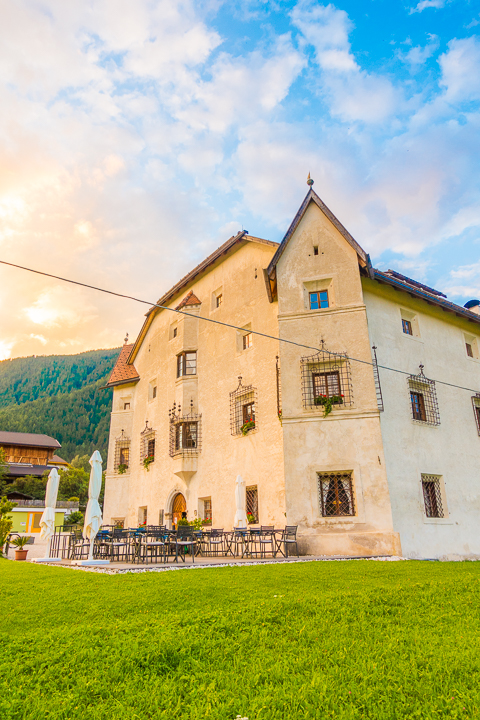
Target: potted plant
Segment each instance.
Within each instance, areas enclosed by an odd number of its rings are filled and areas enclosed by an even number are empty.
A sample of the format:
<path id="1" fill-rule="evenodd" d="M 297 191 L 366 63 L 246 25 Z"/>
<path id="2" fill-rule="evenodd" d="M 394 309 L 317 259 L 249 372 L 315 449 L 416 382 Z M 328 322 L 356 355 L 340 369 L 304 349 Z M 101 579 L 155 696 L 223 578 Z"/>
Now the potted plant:
<path id="1" fill-rule="evenodd" d="M 335 395 L 331 396 L 323 395 L 316 396 L 314 399 L 314 404 L 317 405 L 323 406 L 324 412 L 324 417 L 327 417 L 331 412 L 334 404 L 339 404 L 343 403 L 343 394 L 341 395 Z"/>
<path id="2" fill-rule="evenodd" d="M 255 428 L 255 420 L 250 420 L 243 425 L 242 424 L 241 431 L 243 435 L 245 437 L 250 430 Z"/>
<path id="3" fill-rule="evenodd" d="M 128 469 L 128 465 L 124 463 L 120 463 L 118 467 L 118 473 L 121 474 L 125 474 L 127 469 Z M 148 466 L 147 469 L 148 471 Z"/>
<path id="4" fill-rule="evenodd" d="M 247 520 L 249 524 L 255 524 L 257 521 L 255 517 L 252 513 L 247 513 Z"/>
<path id="5" fill-rule="evenodd" d="M 24 549 L 25 545 L 29 543 L 29 536 L 22 536 L 15 538 L 11 541 L 11 545 L 16 546 L 15 555 L 15 561 L 25 561 L 27 556 L 28 550 Z"/>
<path id="6" fill-rule="evenodd" d="M 149 468 L 150 464 L 154 462 L 154 456 L 152 455 L 148 455 L 150 456 L 145 457 L 143 461 L 143 465 L 146 470 L 149 471 Z"/>

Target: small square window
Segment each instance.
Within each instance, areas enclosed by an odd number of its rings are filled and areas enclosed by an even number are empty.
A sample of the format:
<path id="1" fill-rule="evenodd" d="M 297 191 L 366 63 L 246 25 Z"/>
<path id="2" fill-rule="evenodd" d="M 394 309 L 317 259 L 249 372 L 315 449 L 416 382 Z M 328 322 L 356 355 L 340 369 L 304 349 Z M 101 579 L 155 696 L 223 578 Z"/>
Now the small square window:
<path id="1" fill-rule="evenodd" d="M 249 348 L 252 347 L 253 343 L 253 334 L 250 332 L 243 336 L 243 348 L 244 350 Z"/>
<path id="2" fill-rule="evenodd" d="M 126 410 L 130 410 L 131 405 L 130 402 L 125 402 L 124 404 L 124 408 L 122 409 Z"/>
<path id="3" fill-rule="evenodd" d="M 216 296 L 216 306 L 217 308 L 221 306 L 223 302 L 223 294 L 220 294 Z"/>
<path id="4" fill-rule="evenodd" d="M 314 310 L 328 308 L 329 304 L 328 291 L 324 289 L 323 291 L 311 292 L 309 293 L 310 305 L 310 309 Z"/>
<path id="5" fill-rule="evenodd" d="M 409 335 L 413 335 L 413 332 L 412 325 L 411 321 L 406 319 L 402 319 L 402 325 L 403 333 Z"/>

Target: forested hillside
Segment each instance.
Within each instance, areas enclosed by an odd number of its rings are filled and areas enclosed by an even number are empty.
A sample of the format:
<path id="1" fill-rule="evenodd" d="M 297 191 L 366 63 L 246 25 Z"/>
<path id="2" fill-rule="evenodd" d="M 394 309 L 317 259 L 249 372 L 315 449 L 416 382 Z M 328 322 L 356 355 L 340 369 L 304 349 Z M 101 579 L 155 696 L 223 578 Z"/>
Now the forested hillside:
<path id="1" fill-rule="evenodd" d="M 0 363 L 0 430 L 48 434 L 57 439 L 62 445 L 59 455 L 69 461 L 76 455 L 90 454 L 97 448 L 106 460 L 112 391 L 99 389 L 107 380 L 119 352 L 119 348 L 84 353 L 77 355 L 20 358 Z"/>
<path id="2" fill-rule="evenodd" d="M 111 371 L 119 352 L 119 349 L 96 350 L 75 355 L 49 356 L 36 356 L 0 361 L 0 409 L 15 404 L 20 404 L 46 397 L 69 393 L 73 390 L 78 390 L 107 376 Z"/>

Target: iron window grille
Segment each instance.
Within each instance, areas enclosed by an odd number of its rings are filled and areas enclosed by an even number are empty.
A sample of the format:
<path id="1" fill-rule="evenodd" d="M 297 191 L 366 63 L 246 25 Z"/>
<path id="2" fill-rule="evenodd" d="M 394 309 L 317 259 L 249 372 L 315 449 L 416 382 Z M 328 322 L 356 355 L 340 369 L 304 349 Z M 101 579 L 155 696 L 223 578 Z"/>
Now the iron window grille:
<path id="1" fill-rule="evenodd" d="M 193 400 L 191 400 L 189 414 L 182 415 L 180 403 L 177 407 L 175 402 L 169 413 L 170 425 L 169 450 L 169 455 L 172 457 L 180 456 L 185 457 L 197 457 L 201 450 L 201 415 L 193 412 Z"/>
<path id="2" fill-rule="evenodd" d="M 276 355 L 276 383 L 277 405 L 277 412 L 280 419 L 282 418 L 282 405 L 281 384 L 280 357 Z"/>
<path id="3" fill-rule="evenodd" d="M 235 436 L 243 434 L 244 435 L 253 430 L 258 430 L 258 423 L 256 415 L 257 399 L 257 391 L 252 385 L 246 386 L 242 386 L 242 377 L 239 375 L 239 384 L 235 391 L 230 393 L 230 418 L 231 434 Z"/>
<path id="4" fill-rule="evenodd" d="M 320 510 L 323 517 L 351 516 L 355 516 L 355 506 L 353 490 L 352 475 L 349 471 L 344 473 L 318 473 L 318 484 L 320 503 Z"/>
<path id="5" fill-rule="evenodd" d="M 428 379 L 423 372 L 423 365 L 420 365 L 420 374 L 409 376 L 407 381 L 410 394 L 412 420 L 434 426 L 440 425 L 440 418 L 435 381 Z"/>
<path id="6" fill-rule="evenodd" d="M 187 375 L 197 375 L 197 355 L 196 351 L 194 352 L 183 352 L 177 355 L 177 377 L 181 377 Z"/>
<path id="7" fill-rule="evenodd" d="M 140 451 L 140 463 L 144 465 L 144 461 L 148 458 L 152 458 L 153 459 L 149 462 L 153 462 L 155 458 L 155 431 L 148 425 L 148 421 L 147 419 L 145 429 L 141 432 Z"/>
<path id="8" fill-rule="evenodd" d="M 131 441 L 125 434 L 122 428 L 121 434 L 116 438 L 115 442 L 114 471 L 118 473 L 121 467 L 121 472 L 125 472 L 129 468 L 130 460 L 130 449 Z"/>
<path id="9" fill-rule="evenodd" d="M 383 397 L 380 380 L 377 356 L 376 351 L 377 347 L 372 345 L 373 355 L 372 362 L 377 402 L 377 405 L 380 412 L 384 412 L 384 404 Z"/>
<path id="10" fill-rule="evenodd" d="M 301 357 L 301 366 L 302 400 L 304 409 L 313 409 L 324 410 L 326 398 L 332 400 L 332 409 L 336 407 L 353 407 L 353 397 L 350 362 L 346 353 L 335 353 L 326 349 L 323 339 L 321 342 L 322 348 L 316 355 Z"/>
<path id="11" fill-rule="evenodd" d="M 259 519 L 258 504 L 258 486 L 247 486 L 246 489 L 246 504 L 247 518 L 250 516 L 254 523 L 258 523 Z"/>
<path id="12" fill-rule="evenodd" d="M 204 524 L 212 525 L 212 502 L 211 498 L 205 498 L 203 502 L 204 504 L 204 516 L 203 520 Z"/>
<path id="13" fill-rule="evenodd" d="M 477 431 L 480 437 L 480 393 L 478 393 L 474 396 L 472 396 L 472 403 L 477 427 Z"/>
<path id="14" fill-rule="evenodd" d="M 422 474 L 422 486 L 426 518 L 441 518 L 445 517 L 442 501 L 441 486 L 441 481 L 439 476 Z"/>

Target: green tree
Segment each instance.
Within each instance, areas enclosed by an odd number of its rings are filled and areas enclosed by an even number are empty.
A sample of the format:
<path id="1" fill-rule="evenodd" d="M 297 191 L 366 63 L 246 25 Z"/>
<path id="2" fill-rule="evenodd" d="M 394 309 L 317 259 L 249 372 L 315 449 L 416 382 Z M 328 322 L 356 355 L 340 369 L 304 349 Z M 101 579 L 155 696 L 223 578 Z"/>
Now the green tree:
<path id="1" fill-rule="evenodd" d="M 76 468 L 71 466 L 67 469 L 59 469 L 60 481 L 58 495 L 58 500 L 67 500 L 73 496 L 79 498 L 80 505 L 86 505 L 88 498 L 89 474 L 82 468 Z"/>
<path id="2" fill-rule="evenodd" d="M 28 475 L 24 477 L 16 478 L 8 487 L 8 492 L 19 492 L 40 500 L 45 499 L 46 485 L 48 477 L 48 473 L 45 472 L 43 476 L 39 477 Z"/>
<path id="3" fill-rule="evenodd" d="M 0 556 L 3 556 L 3 548 L 7 538 L 12 529 L 13 523 L 10 513 L 16 505 L 16 503 L 10 501 L 5 497 L 0 497 Z"/>
<path id="4" fill-rule="evenodd" d="M 85 470 L 89 475 L 91 468 L 89 461 L 90 456 L 88 454 L 82 455 L 77 454 L 70 463 L 73 468 L 81 468 Z"/>

